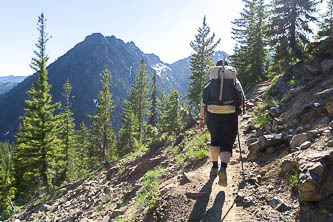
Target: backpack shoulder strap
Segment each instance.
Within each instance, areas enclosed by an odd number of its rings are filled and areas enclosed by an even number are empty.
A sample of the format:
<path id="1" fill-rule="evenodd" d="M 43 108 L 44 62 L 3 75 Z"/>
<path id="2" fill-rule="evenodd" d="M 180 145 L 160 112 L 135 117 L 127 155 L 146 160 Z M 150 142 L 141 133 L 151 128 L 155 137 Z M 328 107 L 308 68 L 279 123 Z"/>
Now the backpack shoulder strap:
<path id="1" fill-rule="evenodd" d="M 221 80 L 220 85 L 219 100 L 222 101 L 223 95 L 223 91 L 224 75 L 224 66 L 222 65 L 223 68 L 220 68 L 218 72 L 219 76 Z"/>

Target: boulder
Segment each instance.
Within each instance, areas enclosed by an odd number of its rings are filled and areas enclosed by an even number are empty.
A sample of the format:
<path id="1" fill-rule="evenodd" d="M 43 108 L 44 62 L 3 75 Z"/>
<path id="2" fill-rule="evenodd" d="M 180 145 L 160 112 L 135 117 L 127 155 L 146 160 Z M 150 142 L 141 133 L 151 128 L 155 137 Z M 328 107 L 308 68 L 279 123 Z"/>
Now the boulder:
<path id="1" fill-rule="evenodd" d="M 260 140 L 257 138 L 249 138 L 247 141 L 248 146 L 249 145 L 253 143 L 257 142 Z"/>
<path id="2" fill-rule="evenodd" d="M 279 107 L 277 106 L 273 106 L 275 107 L 271 107 L 269 110 L 270 115 L 273 117 L 278 117 L 280 114 Z"/>
<path id="3" fill-rule="evenodd" d="M 290 142 L 290 144 L 291 148 L 296 148 L 298 147 L 306 141 L 307 141 L 308 138 L 307 133 L 301 133 L 303 134 L 299 134 L 294 136 L 293 137 Z"/>
<path id="4" fill-rule="evenodd" d="M 333 140 L 329 140 L 326 145 L 328 146 L 326 147 L 333 147 Z"/>
<path id="5" fill-rule="evenodd" d="M 303 150 L 307 149 L 311 146 L 311 142 L 309 141 L 307 141 L 305 142 L 300 145 L 300 149 Z"/>
<path id="6" fill-rule="evenodd" d="M 184 171 L 181 177 L 180 178 L 180 182 L 179 180 L 180 185 L 184 185 L 191 182 L 191 181 L 188 176 Z"/>
<path id="7" fill-rule="evenodd" d="M 308 156 L 302 158 L 299 163 L 299 172 L 300 170 L 298 187 L 299 191 L 299 200 L 301 203 L 306 202 L 311 202 L 322 201 L 333 195 L 333 176 L 331 172 L 333 165 L 333 150 L 328 151 L 308 154 Z"/>
<path id="8" fill-rule="evenodd" d="M 307 135 L 308 139 L 312 140 L 313 139 L 317 136 L 318 132 L 318 130 L 311 130 L 307 132 Z"/>
<path id="9" fill-rule="evenodd" d="M 331 59 L 325 59 L 327 60 L 323 60 L 321 63 L 321 68 L 323 72 L 324 75 L 327 75 L 332 73 L 333 69 L 333 60 Z"/>
<path id="10" fill-rule="evenodd" d="M 259 138 L 248 145 L 249 151 L 248 160 L 251 161 L 255 160 L 261 156 L 262 156 L 262 152 L 266 152 L 264 151 L 268 148 L 272 149 L 268 152 L 272 151 L 274 152 L 273 148 L 274 149 L 279 146 L 288 142 L 285 140 L 287 139 L 283 138 L 282 134 L 269 134 L 261 136 Z"/>
<path id="11" fill-rule="evenodd" d="M 261 151 L 265 151 L 265 149 L 269 147 L 273 147 L 278 146 L 284 143 L 286 143 L 287 142 L 283 139 L 282 134 L 269 134 L 261 136 L 260 135 L 259 140 L 258 140 L 253 143 L 249 144 L 249 148 L 250 152 Z"/>
<path id="12" fill-rule="evenodd" d="M 316 97 L 321 99 L 325 99 L 330 97 L 333 96 L 333 88 L 330 88 L 326 89 L 320 92 L 315 94 Z"/>
<path id="13" fill-rule="evenodd" d="M 266 150 L 266 154 L 270 154 L 274 153 L 275 149 L 274 147 L 268 147 Z"/>
<path id="14" fill-rule="evenodd" d="M 242 206 L 243 205 L 243 201 L 245 197 L 243 193 L 239 192 L 238 192 L 236 197 L 235 200 L 236 206 Z"/>
<path id="15" fill-rule="evenodd" d="M 291 207 L 284 203 L 284 201 L 277 197 L 274 197 L 273 199 L 269 201 L 269 204 L 272 208 L 281 212 L 283 212 L 287 211 L 291 209 Z"/>

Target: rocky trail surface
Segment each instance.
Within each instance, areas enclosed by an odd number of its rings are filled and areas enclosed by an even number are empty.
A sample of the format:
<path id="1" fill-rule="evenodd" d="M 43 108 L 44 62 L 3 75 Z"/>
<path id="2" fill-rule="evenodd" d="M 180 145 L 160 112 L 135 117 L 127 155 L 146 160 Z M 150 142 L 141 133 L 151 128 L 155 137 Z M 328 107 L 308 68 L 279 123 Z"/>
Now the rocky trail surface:
<path id="1" fill-rule="evenodd" d="M 270 87 L 270 82 L 259 83 L 247 96 L 247 113 L 239 118 L 240 139 L 244 164 L 244 178 L 241 174 L 242 170 L 239 147 L 235 145 L 234 154 L 227 169 L 228 179 L 228 188 L 221 187 L 217 184 L 218 178 L 209 178 L 211 164 L 209 158 L 193 161 L 188 160 L 184 156 L 188 141 L 194 140 L 193 147 L 200 146 L 208 149 L 207 145 L 199 145 L 195 143 L 201 134 L 198 128 L 191 129 L 180 138 L 176 138 L 172 145 L 161 147 L 151 154 L 118 162 L 111 169 L 97 172 L 88 179 L 62 188 L 56 196 L 42 198 L 28 204 L 25 210 L 15 215 L 10 221 L 159 221 L 203 221 L 212 222 L 223 221 L 227 222 L 242 221 L 295 221 L 310 222 L 333 221 L 333 140 L 332 133 L 333 123 L 326 105 L 333 99 L 333 80 L 314 77 L 310 83 L 293 89 L 280 103 L 265 104 L 265 94 Z M 164 172 L 159 179 L 158 187 L 152 196 L 156 200 L 139 208 L 138 197 L 143 188 L 143 176 L 161 166 Z M 254 121 L 261 115 L 270 120 L 264 127 Z M 186 159 L 180 161 L 181 157 Z"/>

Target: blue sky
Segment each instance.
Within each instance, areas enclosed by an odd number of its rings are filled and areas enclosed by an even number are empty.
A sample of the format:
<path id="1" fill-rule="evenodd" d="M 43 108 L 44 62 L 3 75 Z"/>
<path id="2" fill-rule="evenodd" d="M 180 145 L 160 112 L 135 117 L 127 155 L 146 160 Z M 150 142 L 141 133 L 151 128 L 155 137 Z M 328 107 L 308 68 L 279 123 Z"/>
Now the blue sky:
<path id="1" fill-rule="evenodd" d="M 224 1 L 220 0 L 120 0 L 32 0 L 0 0 L 0 26 L 2 30 L 0 37 L 0 76 L 9 75 L 29 75 L 34 72 L 29 66 L 38 37 L 36 26 L 38 16 L 43 12 L 47 20 L 47 31 L 52 37 L 47 44 L 47 52 L 50 57 L 49 64 L 64 54 L 76 44 L 84 40 L 87 35 L 98 32 L 106 36 L 114 35 L 126 42 L 133 41 L 144 53 L 154 53 L 159 56 L 163 62 L 171 63 L 188 56 L 193 52 L 189 45 L 201 24 L 205 14 L 207 23 L 216 35 L 216 40 L 221 37 L 221 42 L 217 49 L 231 53 L 235 42 L 231 38 L 231 21 L 238 17 L 243 5 L 241 0 Z"/>

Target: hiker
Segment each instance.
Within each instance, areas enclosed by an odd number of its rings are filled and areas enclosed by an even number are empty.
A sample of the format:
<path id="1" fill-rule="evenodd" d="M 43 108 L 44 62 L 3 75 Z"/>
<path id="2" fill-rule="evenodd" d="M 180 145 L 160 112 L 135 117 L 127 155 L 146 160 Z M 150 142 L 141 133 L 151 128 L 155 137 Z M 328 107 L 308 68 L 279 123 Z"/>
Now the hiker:
<path id="1" fill-rule="evenodd" d="M 213 165 L 211 169 L 210 176 L 213 177 L 219 176 L 218 184 L 225 187 L 227 186 L 227 176 L 226 171 L 228 163 L 232 155 L 232 150 L 238 131 L 238 115 L 242 112 L 241 110 L 244 106 L 245 96 L 241 85 L 236 77 L 237 73 L 235 68 L 228 66 L 228 63 L 224 59 L 217 62 L 215 66 L 211 67 L 208 72 L 210 81 L 205 88 L 203 95 L 203 104 L 200 113 L 200 128 L 202 132 L 204 128 L 204 114 L 206 114 L 206 122 L 211 138 L 210 148 L 212 163 Z M 220 156 L 221 162 L 221 166 L 218 171 L 218 156 Z"/>

